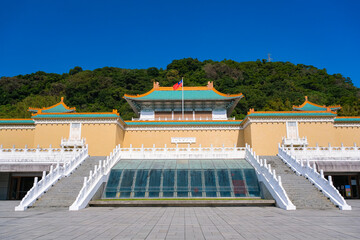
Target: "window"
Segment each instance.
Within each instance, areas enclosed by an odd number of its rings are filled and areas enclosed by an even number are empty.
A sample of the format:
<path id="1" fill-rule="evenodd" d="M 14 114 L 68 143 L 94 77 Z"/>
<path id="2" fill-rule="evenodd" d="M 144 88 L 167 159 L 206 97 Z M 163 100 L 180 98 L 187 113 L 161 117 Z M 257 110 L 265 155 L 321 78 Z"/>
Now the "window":
<path id="1" fill-rule="evenodd" d="M 79 123 L 71 123 L 70 128 L 70 133 L 69 140 L 80 140 L 81 138 L 81 124 Z"/>
<path id="2" fill-rule="evenodd" d="M 290 121 L 292 122 L 287 122 L 287 138 L 292 139 L 297 139 L 298 137 L 298 129 L 297 122 L 295 121 Z"/>

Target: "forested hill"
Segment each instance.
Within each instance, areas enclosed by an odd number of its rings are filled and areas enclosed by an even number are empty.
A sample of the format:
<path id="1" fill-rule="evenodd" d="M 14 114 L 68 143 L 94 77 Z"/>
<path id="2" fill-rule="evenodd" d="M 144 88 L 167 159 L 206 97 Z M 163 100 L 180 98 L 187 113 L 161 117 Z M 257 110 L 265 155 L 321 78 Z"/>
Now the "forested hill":
<path id="1" fill-rule="evenodd" d="M 31 116 L 27 110 L 28 106 L 35 107 L 50 106 L 60 101 L 61 96 L 65 96 L 65 103 L 71 107 L 75 106 L 78 112 L 93 112 L 110 111 L 117 108 L 124 119 L 129 119 L 135 114 L 123 98 L 124 93 L 133 94 L 145 93 L 151 89 L 154 81 L 159 81 L 161 86 L 171 86 L 184 77 L 185 86 L 206 86 L 208 81 L 213 81 L 216 89 L 224 93 L 243 93 L 246 97 L 241 99 L 233 114 L 238 119 L 244 118 L 249 108 L 255 108 L 255 110 L 291 110 L 293 105 L 298 105 L 304 102 L 304 96 L 308 96 L 310 101 L 323 105 L 332 105 L 339 104 L 343 107 L 339 114 L 351 116 L 360 115 L 360 89 L 354 86 L 350 78 L 344 77 L 340 74 L 329 75 L 326 70 L 301 64 L 295 65 L 288 62 L 268 62 L 264 61 L 238 62 L 227 60 L 219 62 L 208 60 L 202 62 L 191 58 L 175 60 L 164 69 L 159 69 L 154 67 L 146 69 L 124 69 L 112 67 L 106 67 L 93 70 L 82 70 L 80 66 L 70 70 L 69 73 L 59 74 L 40 72 L 12 77 L 0 77 L 0 118 L 27 118 Z"/>

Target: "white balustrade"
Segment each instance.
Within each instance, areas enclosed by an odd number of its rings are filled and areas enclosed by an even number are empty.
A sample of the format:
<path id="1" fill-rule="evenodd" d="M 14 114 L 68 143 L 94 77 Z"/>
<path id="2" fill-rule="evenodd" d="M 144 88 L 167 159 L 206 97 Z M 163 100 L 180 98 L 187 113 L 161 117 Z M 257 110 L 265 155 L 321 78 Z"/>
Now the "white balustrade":
<path id="1" fill-rule="evenodd" d="M 278 156 L 294 171 L 299 175 L 306 177 L 312 183 L 327 197 L 337 206 L 342 210 L 351 210 L 351 206 L 349 206 L 339 192 L 333 185 L 331 178 L 329 175 L 329 180 L 324 178 L 323 170 L 320 170 L 320 173 L 317 172 L 315 163 L 311 168 L 309 158 L 304 162 L 304 158 L 298 159 L 292 155 L 293 151 L 279 145 L 278 150 L 279 151 Z M 331 148 L 327 149 L 319 150 L 325 153 L 332 150 Z M 350 148 L 351 151 L 358 151 L 355 146 L 354 149 Z"/>
<path id="2" fill-rule="evenodd" d="M 62 166 L 58 163 L 54 170 L 52 165 L 48 174 L 43 170 L 43 175 L 41 180 L 39 182 L 37 177 L 35 177 L 33 186 L 27 193 L 22 200 L 19 205 L 15 207 L 15 211 L 24 211 L 30 206 L 41 196 L 53 185 L 60 179 L 65 176 L 69 176 L 88 156 L 88 146 L 75 153 L 77 153 L 73 158 L 73 159 L 67 162 Z"/>
<path id="3" fill-rule="evenodd" d="M 15 146 L 12 148 L 3 148 L 1 144 L 0 149 L 0 164 L 25 164 L 40 163 L 47 164 L 45 163 L 52 164 L 56 164 L 58 163 L 63 164 L 70 161 L 79 150 L 79 149 L 51 148 L 51 144 L 49 148 L 40 148 L 39 146 L 36 148 L 27 148 L 27 146 L 24 148 L 15 148 Z"/>
<path id="4" fill-rule="evenodd" d="M 183 119 L 182 117 L 176 118 L 169 117 L 145 118 L 136 118 L 132 117 L 132 121 L 175 121 L 180 120 L 178 121 L 185 120 L 189 120 L 193 121 L 200 120 L 200 121 L 207 120 L 225 120 L 223 121 L 230 120 L 235 120 L 235 117 L 216 118 L 210 117 L 197 117 L 193 118 L 193 117 L 188 118 L 188 117 Z"/>
<path id="5" fill-rule="evenodd" d="M 141 148 L 120 148 L 121 154 L 122 159 L 211 159 L 234 158 L 245 158 L 245 147 L 223 147 L 213 147 L 212 145 L 209 147 L 201 147 L 201 145 L 198 147 L 191 147 L 188 143 L 188 147 L 182 148 L 178 147 L 172 148 L 166 148 L 166 144 L 164 148 L 156 148 L 154 144 L 152 148 L 146 148 L 142 146 Z"/>
<path id="6" fill-rule="evenodd" d="M 246 145 L 245 159 L 253 166 L 257 174 L 258 180 L 264 184 L 275 200 L 278 206 L 283 209 L 288 210 L 296 210 L 296 207 L 291 201 L 288 197 L 286 192 L 282 185 L 281 176 L 276 176 L 275 169 L 271 171 L 271 165 L 266 163 L 266 159 L 260 159 L 249 145 Z"/>
<path id="7" fill-rule="evenodd" d="M 120 159 L 222 159 L 226 158 L 233 159 L 241 159 L 245 158 L 245 148 L 236 147 L 236 145 L 233 147 L 200 147 L 196 148 L 188 146 L 187 148 L 166 148 L 166 144 L 164 148 L 156 148 L 154 144 L 152 148 L 144 148 L 143 146 L 140 148 L 121 148 L 119 144 L 104 161 L 99 161 L 99 165 L 95 167 L 94 171 L 90 171 L 89 177 L 85 177 L 83 186 L 74 202 L 70 207 L 69 210 L 76 211 L 85 208 L 98 189 L 107 179 L 111 169 Z"/>
<path id="8" fill-rule="evenodd" d="M 312 161 L 360 161 L 360 147 L 355 144 L 352 146 L 344 146 L 342 143 L 340 147 L 333 147 L 329 144 L 328 146 L 324 147 L 319 147 L 318 145 L 315 147 L 296 147 L 292 146 L 288 147 L 284 147 L 282 148 L 288 152 L 291 152 L 291 155 L 296 157 L 298 160 L 302 159 Z"/>
<path id="9" fill-rule="evenodd" d="M 307 138 L 306 137 L 302 138 L 287 138 L 283 137 L 282 140 L 283 145 L 290 146 L 290 145 L 293 146 L 307 146 L 308 144 Z"/>
<path id="10" fill-rule="evenodd" d="M 119 161 L 121 156 L 120 145 L 118 145 L 110 154 L 105 160 L 100 160 L 98 165 L 95 166 L 94 171 L 90 171 L 89 177 L 84 177 L 84 181 L 83 186 L 74 202 L 69 208 L 70 211 L 76 211 L 85 208 L 102 183 L 106 181 L 112 167 Z"/>
<path id="11" fill-rule="evenodd" d="M 84 147 L 86 143 L 86 139 L 85 138 L 79 139 L 72 139 L 62 138 L 61 141 L 61 147 L 72 147 L 79 148 Z"/>

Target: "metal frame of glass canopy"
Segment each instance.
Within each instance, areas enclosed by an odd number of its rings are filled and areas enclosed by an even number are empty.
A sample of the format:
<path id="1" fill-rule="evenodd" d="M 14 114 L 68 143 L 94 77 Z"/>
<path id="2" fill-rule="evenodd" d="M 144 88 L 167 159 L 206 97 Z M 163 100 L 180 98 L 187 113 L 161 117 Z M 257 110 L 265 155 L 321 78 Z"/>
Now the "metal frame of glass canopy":
<path id="1" fill-rule="evenodd" d="M 200 198 L 243 197 L 260 197 L 260 189 L 258 180 L 254 168 L 244 159 L 216 159 L 211 160 L 207 159 L 197 160 L 184 159 L 170 160 L 132 160 L 121 160 L 112 168 L 103 194 L 103 198 L 117 199 L 118 198 Z"/>

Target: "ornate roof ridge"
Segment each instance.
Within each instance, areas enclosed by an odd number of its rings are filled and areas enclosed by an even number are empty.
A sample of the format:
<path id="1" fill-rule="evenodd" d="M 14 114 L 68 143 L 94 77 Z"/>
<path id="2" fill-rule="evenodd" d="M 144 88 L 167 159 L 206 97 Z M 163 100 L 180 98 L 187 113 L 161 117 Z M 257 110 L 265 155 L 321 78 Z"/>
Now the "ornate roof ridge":
<path id="1" fill-rule="evenodd" d="M 243 95 L 242 93 L 236 94 L 225 94 L 220 92 L 214 88 L 213 84 L 214 83 L 209 81 L 207 85 L 208 86 L 199 86 L 193 87 L 195 86 L 183 87 L 184 92 L 185 91 L 195 91 L 193 90 L 209 91 L 211 90 L 217 94 L 224 97 L 243 97 Z M 173 90 L 173 87 L 160 87 L 160 86 L 159 82 L 154 82 L 153 84 L 153 88 L 149 91 L 143 94 L 132 95 L 128 94 L 124 94 L 123 98 L 140 98 L 148 95 L 155 91 L 182 91 L 182 88 L 178 88 L 177 90 Z"/>
<path id="2" fill-rule="evenodd" d="M 303 104 L 299 105 L 300 106 L 293 105 L 293 110 L 301 110 L 301 108 L 302 108 L 307 104 L 309 104 L 316 107 L 323 108 L 335 108 L 332 110 L 337 110 L 341 109 L 341 106 L 339 105 L 328 106 L 324 105 L 320 105 L 309 101 L 307 96 L 305 96 L 305 100 Z"/>
<path id="3" fill-rule="evenodd" d="M 32 117 L 34 117 L 40 115 L 71 115 L 76 115 L 93 114 L 100 114 L 98 115 L 107 114 L 115 114 L 120 117 L 119 113 L 118 113 L 117 109 L 113 109 L 113 111 L 111 112 L 71 112 L 51 113 L 44 113 L 40 111 L 40 112 L 33 114 L 32 113 Z"/>
<path id="4" fill-rule="evenodd" d="M 334 111 L 331 111 L 331 110 L 328 106 L 325 111 L 303 111 L 299 112 L 293 111 L 255 111 L 254 108 L 249 109 L 249 112 L 248 110 L 247 115 L 249 115 L 253 113 L 279 113 L 277 114 L 286 113 L 290 113 L 294 114 L 303 113 L 327 113 L 338 114 Z"/>
<path id="5" fill-rule="evenodd" d="M 67 110 L 69 111 L 65 113 L 75 112 L 76 111 L 76 107 L 71 107 L 73 108 L 68 107 L 64 102 L 64 97 L 61 97 L 61 101 L 58 103 L 48 107 L 38 108 L 34 108 L 30 107 L 29 106 L 28 111 L 32 112 L 36 112 L 35 113 L 35 114 L 42 113 L 42 111 L 44 111 L 49 110 L 58 106 L 61 105 Z M 34 114 L 34 113 L 32 114 L 33 116 Z M 54 113 L 56 113 L 55 111 Z"/>

